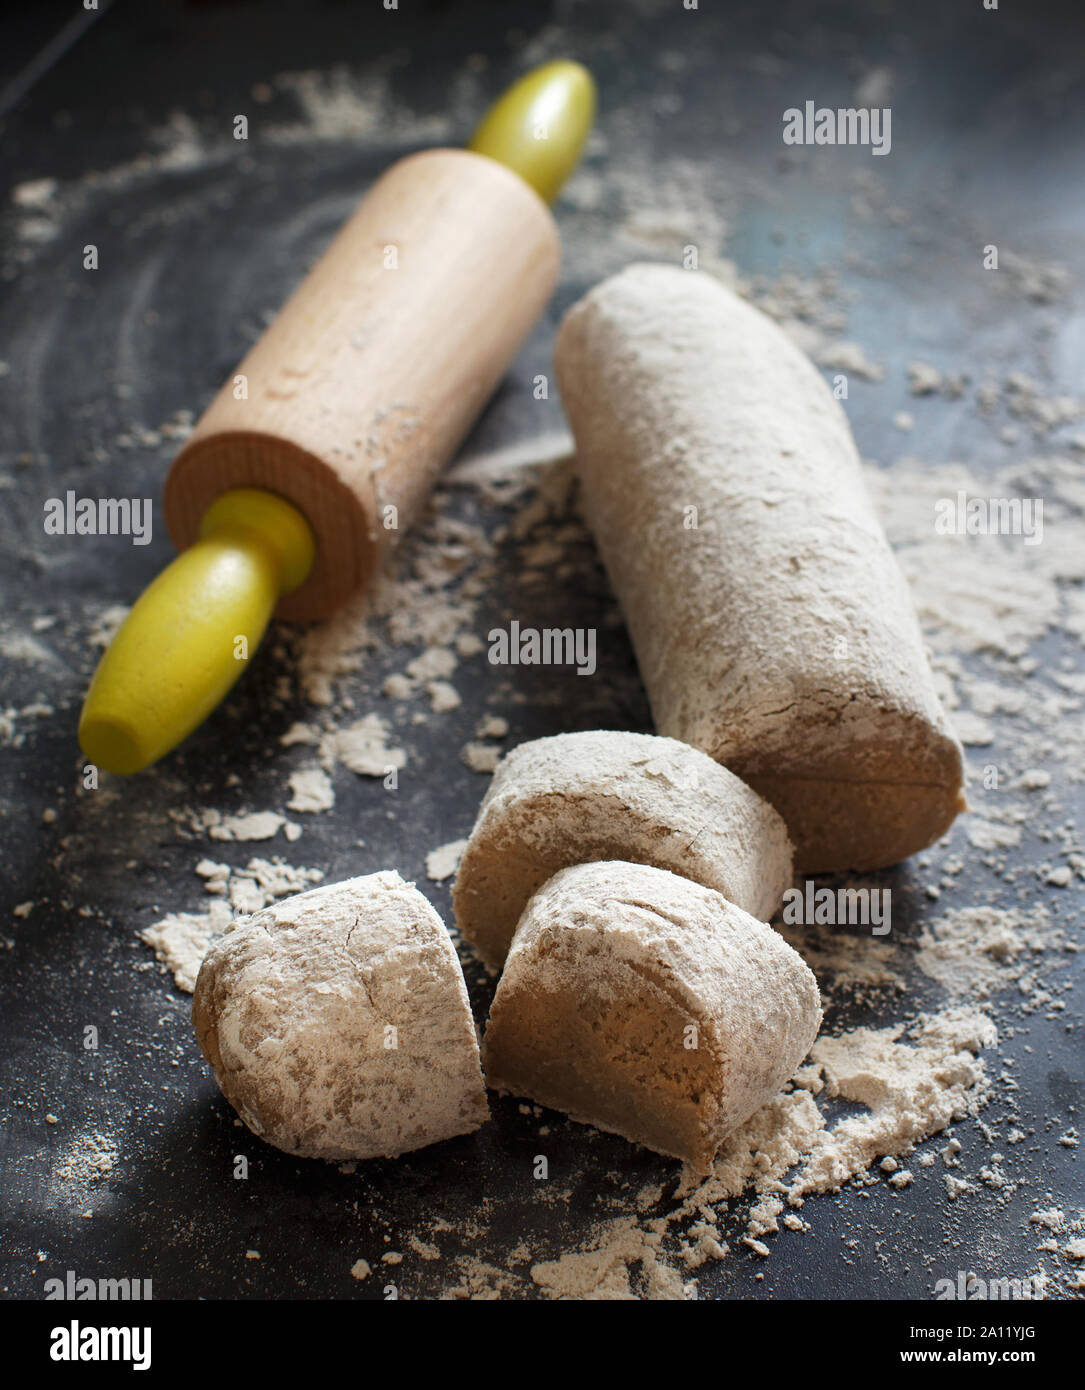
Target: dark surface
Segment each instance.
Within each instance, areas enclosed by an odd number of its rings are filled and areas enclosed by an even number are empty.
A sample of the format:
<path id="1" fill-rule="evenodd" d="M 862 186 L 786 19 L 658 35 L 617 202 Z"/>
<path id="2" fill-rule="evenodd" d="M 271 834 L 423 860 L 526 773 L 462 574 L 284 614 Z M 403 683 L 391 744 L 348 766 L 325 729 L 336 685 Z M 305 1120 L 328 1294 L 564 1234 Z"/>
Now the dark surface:
<path id="1" fill-rule="evenodd" d="M 598 74 L 608 149 L 590 160 L 606 185 L 633 137 L 607 114 L 641 107 L 659 160 L 688 159 L 730 224 L 726 251 L 748 275 L 834 263 L 852 302 L 847 333 L 890 369 L 878 392 L 856 387 L 847 406 L 864 457 L 888 457 L 891 412 L 910 407 L 903 366 L 928 354 L 978 378 L 992 365 L 1042 374 L 1054 391 L 1081 392 L 1085 323 L 1079 298 L 1054 310 L 991 297 L 975 249 L 991 240 L 1036 250 L 1085 275 L 1081 25 L 1069 7 L 1030 6 L 1027 18 L 968 5 L 880 6 L 739 5 L 692 16 L 677 6 L 531 5 L 512 26 L 507 7 L 452 3 L 383 12 L 377 6 L 118 4 L 88 30 L 4 120 L 4 185 L 51 175 L 65 187 L 61 236 L 29 247 L 8 221 L 0 320 L 0 468 L 10 478 L 0 518 L 5 632 L 50 614 L 48 663 L 5 662 L 2 706 L 45 700 L 56 713 L 32 720 L 25 744 L 1 749 L 3 926 L 3 1292 L 35 1298 L 53 1274 L 153 1276 L 156 1297 L 379 1297 L 381 1278 L 355 1284 L 347 1271 L 439 1214 L 450 1222 L 440 1268 L 408 1261 L 395 1272 L 405 1297 L 432 1294 L 456 1253 L 482 1253 L 495 1264 L 522 1239 L 552 1251 L 648 1180 L 673 1181 L 673 1165 L 553 1117 L 545 1149 L 569 1208 L 542 1199 L 530 1168 L 541 1141 L 514 1101 L 494 1101 L 495 1122 L 477 1135 L 355 1173 L 287 1159 L 238 1129 L 196 1050 L 183 997 L 134 934 L 164 911 L 202 908 L 192 866 L 201 854 L 241 864 L 252 854 L 283 853 L 333 879 L 395 865 L 448 914 L 449 891 L 425 880 L 425 852 L 469 831 L 484 784 L 457 757 L 493 691 L 494 673 L 480 661 L 456 674 L 465 708 L 410 733 L 412 758 L 391 812 L 380 784 L 339 773 L 334 814 L 309 820 L 299 845 L 204 845 L 180 839 L 167 813 L 178 806 L 279 807 L 295 756 L 275 740 L 308 707 L 276 689 L 292 668 L 288 650 L 267 650 L 225 707 L 178 753 L 148 775 L 82 796 L 75 718 L 98 653 L 87 641 L 92 620 L 110 603 L 129 603 L 171 556 L 159 511 L 152 545 L 41 536 L 41 504 L 48 495 L 154 495 L 176 446 L 116 448 L 117 434 L 202 406 L 374 176 L 411 138 L 265 141 L 223 145 L 234 113 L 294 119 L 289 92 L 256 109 L 249 89 L 283 71 L 345 64 L 355 76 L 386 70 L 397 109 L 439 116 L 470 53 L 490 56 L 481 84 L 492 95 L 519 68 L 525 42 L 557 22 L 569 38 L 542 48 L 584 58 Z M 1076 1153 L 1054 1137 L 1082 1114 L 1081 1044 L 1063 1021 L 1039 1016 L 1009 1045 L 1021 1085 L 1015 1122 L 1036 1133 L 1031 1183 L 999 1208 L 987 1194 L 951 1206 L 933 1182 L 901 1199 L 883 1186 L 806 1204 L 813 1237 L 781 1233 L 767 1263 L 739 1257 L 699 1271 L 702 1297 L 925 1297 L 943 1269 L 1017 1269 L 1023 1223 L 1047 1190 L 1070 1207 L 1085 1202 Z M 484 635 L 494 614 L 544 614 L 606 633 L 596 682 L 554 672 L 520 672 L 509 743 L 574 727 L 648 727 L 648 713 L 602 577 L 525 597 L 513 554 L 477 621 Z M 468 448 L 561 428 L 559 404 L 532 401 L 531 376 L 546 369 L 556 317 L 600 273 L 634 257 L 635 247 L 599 247 L 586 214 L 566 211 L 566 269 L 555 301 Z M 895 71 L 893 155 L 836 149 L 814 163 L 781 161 L 780 112 L 808 97 L 846 105 L 859 74 L 883 62 Z M 909 448 L 983 468 L 1001 446 L 973 408 L 932 401 Z M 178 109 L 191 114 L 217 152 L 190 166 L 85 186 L 88 170 L 117 170 L 153 147 L 153 133 Z M 848 178 L 870 166 L 926 236 L 849 222 Z M 66 3 L 9 12 L 0 79 L 9 81 L 71 13 Z M 58 1172 L 67 1143 L 98 1125 L 115 1137 L 120 1158 L 100 1182 L 75 1187 Z M 911 934 L 923 909 L 920 871 L 909 864 L 881 877 L 897 894 L 896 932 Z M 348 688 L 364 714 L 404 654 L 380 652 Z M 963 875 L 978 901 L 1003 891 L 974 864 Z M 831 1023 L 894 1018 L 859 1004 L 832 1011 Z M 79 267 L 88 240 L 102 248 L 94 277 Z M 656 61 L 664 50 L 687 55 L 680 78 Z M 1075 889 L 1052 902 L 1063 918 L 1081 911 Z M 488 985 L 471 971 L 472 998 L 483 1018 Z M 454 489 L 443 504 L 475 514 L 475 499 Z M 481 1252 L 469 1222 L 482 1211 L 490 1233 Z M 237 1152 L 251 1161 L 247 1183 L 230 1178 Z M 101 1033 L 96 1055 L 81 1047 L 86 1025 Z M 1040 655 L 1053 663 L 1070 651 L 1053 639 Z M 1080 1018 L 1080 989 L 1067 997 L 1070 1018 Z M 1040 852 L 1026 836 L 1020 862 Z M 26 921 L 10 908 L 34 900 Z"/>

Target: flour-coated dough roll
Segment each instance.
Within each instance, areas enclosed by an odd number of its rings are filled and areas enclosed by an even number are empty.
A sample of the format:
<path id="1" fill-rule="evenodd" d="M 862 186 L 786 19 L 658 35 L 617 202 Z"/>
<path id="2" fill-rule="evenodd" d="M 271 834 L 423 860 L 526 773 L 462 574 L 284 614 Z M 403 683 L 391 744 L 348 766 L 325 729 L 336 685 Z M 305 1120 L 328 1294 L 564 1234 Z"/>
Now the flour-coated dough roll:
<path id="1" fill-rule="evenodd" d="M 287 1153 L 335 1160 L 393 1156 L 477 1129 L 489 1118 L 476 1034 L 460 966 L 448 932 L 428 900 L 395 872 L 381 872 L 326 886 L 274 903 L 238 923 L 210 947 L 194 989 L 193 1017 L 198 1041 L 226 1098 L 253 1132 Z"/>
<path id="2" fill-rule="evenodd" d="M 559 333 L 555 367 L 574 435 L 584 507 L 627 621 L 659 733 L 692 743 L 723 763 L 774 805 L 787 821 L 800 871 L 864 870 L 897 862 L 943 835 L 962 806 L 962 754 L 936 697 L 911 598 L 871 504 L 846 416 L 815 367 L 770 319 L 706 274 L 657 265 L 634 265 L 596 287 L 568 311 Z"/>

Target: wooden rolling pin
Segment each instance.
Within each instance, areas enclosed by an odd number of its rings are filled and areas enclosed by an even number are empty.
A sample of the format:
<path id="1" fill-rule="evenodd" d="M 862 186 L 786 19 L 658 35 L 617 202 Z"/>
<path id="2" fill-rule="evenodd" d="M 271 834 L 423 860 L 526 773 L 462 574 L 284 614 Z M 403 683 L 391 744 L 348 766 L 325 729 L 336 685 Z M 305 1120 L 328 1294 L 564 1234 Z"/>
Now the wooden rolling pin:
<path id="1" fill-rule="evenodd" d="M 909 592 L 871 504 L 846 416 L 813 365 L 772 321 L 704 273 L 639 264 L 600 284 L 569 311 L 559 333 L 555 360 L 562 396 L 575 436 L 584 507 L 627 620 L 658 732 L 707 751 L 775 806 L 788 826 L 798 871 L 868 870 L 894 863 L 942 836 L 962 806 L 962 754 L 937 699 Z"/>
<path id="2" fill-rule="evenodd" d="M 257 647 L 272 613 L 291 619 L 322 619 L 370 580 L 385 553 L 409 525 L 441 469 L 474 421 L 549 298 L 557 276 L 560 253 L 557 229 L 546 204 L 577 163 L 593 119 L 595 100 L 591 76 L 575 62 L 553 62 L 526 76 L 498 101 L 477 129 L 469 150 L 434 150 L 405 157 L 384 174 L 205 412 L 168 476 L 165 492 L 166 520 L 181 555 L 140 598 L 99 666 L 83 709 L 78 736 L 86 756 L 112 772 L 131 773 L 155 761 L 189 734 L 225 696 Z"/>

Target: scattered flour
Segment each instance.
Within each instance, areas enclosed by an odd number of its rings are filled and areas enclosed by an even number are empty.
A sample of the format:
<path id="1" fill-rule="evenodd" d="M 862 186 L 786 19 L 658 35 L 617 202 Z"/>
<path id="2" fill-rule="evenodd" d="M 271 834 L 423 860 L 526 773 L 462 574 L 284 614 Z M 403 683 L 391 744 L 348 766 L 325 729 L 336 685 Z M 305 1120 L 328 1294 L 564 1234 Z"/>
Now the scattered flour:
<path id="1" fill-rule="evenodd" d="M 189 993 L 193 992 L 201 961 L 212 940 L 226 930 L 237 915 L 251 914 L 281 897 L 301 892 L 324 879 L 320 870 L 290 866 L 279 859 L 269 860 L 254 858 L 242 870 L 204 859 L 197 865 L 196 872 L 204 881 L 205 891 L 215 898 L 205 911 L 193 913 L 173 912 L 141 931 L 140 936 L 172 974 L 178 988 Z"/>
<path id="2" fill-rule="evenodd" d="M 211 839 L 222 841 L 263 841 L 273 838 L 286 823 L 286 818 L 278 813 L 269 811 L 235 815 L 224 815 L 213 809 L 202 811 L 203 825 Z"/>
<path id="3" fill-rule="evenodd" d="M 455 688 L 448 681 L 434 680 L 427 683 L 427 693 L 429 697 L 432 710 L 436 713 L 447 713 L 459 707 L 462 703 L 461 698 Z"/>
<path id="4" fill-rule="evenodd" d="M 328 753 L 352 771 L 360 775 L 372 777 L 386 777 L 391 770 L 401 770 L 406 764 L 407 754 L 402 747 L 393 746 L 389 741 L 390 732 L 387 722 L 374 713 L 326 736 L 321 745 L 322 751 Z"/>
<path id="5" fill-rule="evenodd" d="M 885 366 L 871 361 L 859 345 L 851 342 L 836 340 L 824 344 L 815 352 L 815 359 L 819 365 L 861 377 L 870 381 L 881 381 L 885 376 Z"/>
<path id="6" fill-rule="evenodd" d="M 289 783 L 292 795 L 287 804 L 288 809 L 301 813 L 320 813 L 332 809 L 335 804 L 335 792 L 328 774 L 320 767 L 310 767 L 297 770 L 290 776 Z"/>
<path id="7" fill-rule="evenodd" d="M 501 749 L 493 745 L 479 742 L 470 742 L 463 747 L 461 755 L 464 764 L 474 772 L 485 774 L 492 774 L 501 758 Z"/>
<path id="8" fill-rule="evenodd" d="M 441 846 L 429 852 L 426 857 L 426 874 L 432 881 L 443 882 L 455 873 L 467 844 L 467 839 L 459 839 Z"/>
<path id="9" fill-rule="evenodd" d="M 64 1147 L 61 1153 L 56 1171 L 58 1177 L 77 1188 L 87 1186 L 107 1176 L 116 1164 L 119 1154 L 117 1142 L 112 1136 L 89 1128 L 78 1135 Z"/>
<path id="10" fill-rule="evenodd" d="M 907 366 L 910 393 L 917 396 L 933 394 L 941 388 L 943 383 L 942 373 L 936 368 L 926 363 L 919 361 L 914 361 Z"/>
<path id="11" fill-rule="evenodd" d="M 1047 908 L 1038 903 L 1029 911 L 984 907 L 952 909 L 926 925 L 920 935 L 915 958 L 922 972 L 955 996 L 982 999 L 1014 982 L 1021 994 L 1036 1007 L 1050 999 L 1047 989 L 1039 984 L 1035 972 L 1037 959 L 1050 949 L 1061 949 L 1066 943 L 1065 933 L 1054 926 Z M 1045 976 L 1053 968 L 1050 960 L 1045 961 Z"/>
<path id="12" fill-rule="evenodd" d="M 684 1300 L 687 1295 L 680 1275 L 660 1258 L 662 1233 L 645 1230 L 632 1216 L 607 1222 L 598 1233 L 596 1243 L 587 1250 L 568 1253 L 557 1260 L 537 1263 L 530 1270 L 532 1280 L 552 1299 L 629 1301 L 645 1297 L 658 1300 Z M 639 1268 L 644 1287 L 642 1291 L 635 1291 L 631 1278 L 634 1268 Z"/>

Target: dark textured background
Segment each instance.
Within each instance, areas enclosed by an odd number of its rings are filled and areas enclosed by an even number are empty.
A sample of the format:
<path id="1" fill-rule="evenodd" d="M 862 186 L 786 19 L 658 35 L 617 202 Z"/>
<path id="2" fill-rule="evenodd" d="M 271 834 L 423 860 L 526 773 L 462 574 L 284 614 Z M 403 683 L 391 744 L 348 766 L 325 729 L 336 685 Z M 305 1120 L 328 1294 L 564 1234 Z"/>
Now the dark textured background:
<path id="1" fill-rule="evenodd" d="M 56 615 L 47 667 L 5 662 L 0 704 L 52 703 L 21 748 L 0 748 L 0 929 L 3 1221 L 0 1282 L 6 1297 L 39 1297 L 52 1274 L 153 1277 L 156 1297 L 378 1297 L 381 1279 L 355 1284 L 348 1268 L 439 1213 L 463 1229 L 442 1239 L 442 1265 L 404 1264 L 395 1272 L 404 1296 L 427 1296 L 449 1281 L 447 1258 L 462 1250 L 500 1261 L 521 1238 L 553 1249 L 598 1218 L 601 1202 L 675 1170 L 651 1155 L 551 1117 L 550 1170 L 574 1194 L 567 1210 L 541 1200 L 529 1166 L 541 1142 L 510 1101 L 495 1101 L 496 1122 L 477 1135 L 346 1176 L 323 1165 L 291 1161 L 238 1130 L 197 1053 L 183 998 L 134 935 L 161 911 L 199 908 L 194 845 L 179 841 L 166 813 L 182 804 L 279 806 L 288 759 L 274 740 L 307 707 L 273 698 L 290 657 L 268 650 L 227 704 L 180 752 L 100 805 L 77 795 L 76 715 L 98 652 L 86 643 L 91 618 L 109 603 L 130 602 L 171 556 L 160 512 L 152 546 L 41 536 L 42 499 L 64 493 L 158 496 L 172 448 L 117 450 L 110 442 L 135 421 L 151 427 L 179 408 L 200 409 L 365 187 L 401 146 L 355 148 L 343 141 L 261 146 L 257 130 L 236 158 L 89 191 L 57 241 L 23 256 L 7 241 L 0 300 L 0 468 L 14 479 L 0 509 L 4 628 L 26 630 L 37 614 Z M 3 188 L 46 174 L 68 182 L 146 152 L 148 132 L 179 108 L 221 131 L 236 111 L 253 112 L 249 89 L 282 71 L 345 64 L 360 77 L 391 53 L 395 97 L 413 111 L 439 113 L 468 54 L 486 53 L 491 94 L 519 70 L 524 44 L 556 23 L 599 79 L 608 151 L 597 172 L 621 167 L 624 131 L 607 127 L 609 109 L 664 98 L 653 138 L 738 189 L 725 250 L 747 275 L 835 263 L 845 288 L 858 290 L 847 332 L 891 370 L 877 392 L 856 387 L 847 406 L 864 457 L 888 456 L 892 411 L 910 407 L 903 366 L 929 353 L 972 375 L 1023 368 L 1062 392 L 1081 391 L 1085 324 L 1080 295 L 1051 312 L 987 294 L 974 253 L 987 239 L 1048 256 L 1084 275 L 1082 26 L 1070 4 L 988 14 L 977 4 L 709 4 L 694 19 L 677 4 L 409 4 L 392 17 L 375 5 L 119 3 L 70 46 L 3 117 Z M 1022 1083 L 1019 1122 L 1041 1134 L 1029 1186 L 1000 1209 L 988 1194 L 951 1206 L 934 1182 L 898 1197 L 881 1188 L 806 1204 L 814 1238 L 782 1232 L 767 1263 L 740 1257 L 700 1270 L 702 1296 L 926 1298 L 934 1275 L 963 1268 L 1015 1271 L 1024 1259 L 1020 1226 L 1048 1188 L 1061 1203 L 1083 1201 L 1077 1152 L 1054 1144 L 1055 1127 L 1080 1122 L 1082 1057 L 1074 1034 L 1037 1014 L 1011 1051 Z M 335 878 L 395 865 L 448 914 L 449 892 L 424 879 L 425 852 L 468 831 L 485 780 L 464 771 L 457 752 L 485 708 L 492 674 L 478 663 L 461 712 L 410 733 L 413 756 L 392 813 L 379 784 L 339 775 L 334 815 L 311 819 L 289 857 Z M 523 672 L 510 742 L 572 727 L 648 727 L 621 629 L 608 635 L 597 682 L 555 672 Z M 882 62 L 895 71 L 893 155 L 841 149 L 815 165 L 781 165 L 780 112 L 807 97 L 846 105 L 859 74 Z M 560 428 L 559 405 L 531 402 L 530 376 L 546 367 L 555 320 L 593 277 L 568 251 L 561 289 L 469 448 Z M 932 400 L 908 448 L 982 470 L 997 450 L 974 410 Z M 918 248 L 880 226 L 849 232 L 847 177 L 868 166 L 928 231 Z M 0 86 L 13 79 L 72 15 L 71 4 L 41 3 L 5 11 Z M 118 1165 L 89 1192 L 73 1192 L 57 1171 L 65 1143 L 99 1121 L 121 1141 Z M 564 622 L 603 628 L 610 604 L 598 570 L 593 583 L 545 595 Z M 923 887 L 912 865 L 883 876 L 896 895 L 895 931 L 914 932 Z M 361 713 L 403 655 L 381 653 L 351 687 Z M 484 614 L 525 615 L 512 569 Z M 207 846 L 216 860 L 284 851 L 279 844 Z M 90 239 L 104 248 L 98 276 L 81 272 L 78 248 Z M 688 54 L 680 80 L 655 61 L 664 48 Z M 492 1233 L 481 1251 L 464 1223 L 482 1210 Z M 1002 891 L 970 865 L 977 901 Z M 250 1156 L 250 1181 L 229 1178 L 236 1151 Z M 97 1056 L 80 1048 L 86 1023 L 102 1033 Z M 832 1020 L 889 1019 L 856 1004 Z M 484 1017 L 487 985 L 472 972 L 473 1001 Z M 292 100 L 277 92 L 270 112 L 289 119 Z M 35 899 L 29 920 L 12 918 L 12 905 Z M 1078 914 L 1080 902 L 1065 894 L 1055 911 Z M 1052 638 L 1040 657 L 1065 656 Z M 682 115 L 666 115 L 676 89 Z"/>

